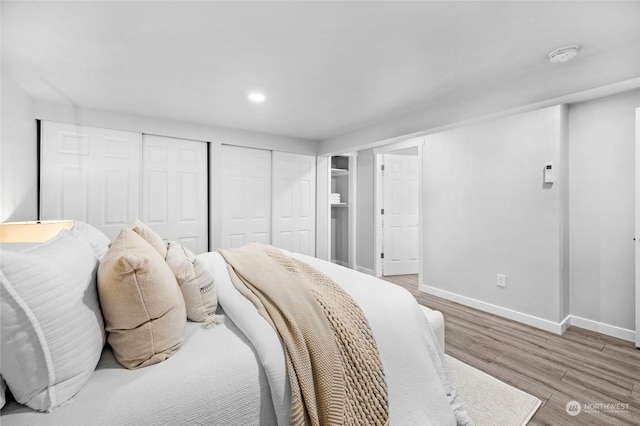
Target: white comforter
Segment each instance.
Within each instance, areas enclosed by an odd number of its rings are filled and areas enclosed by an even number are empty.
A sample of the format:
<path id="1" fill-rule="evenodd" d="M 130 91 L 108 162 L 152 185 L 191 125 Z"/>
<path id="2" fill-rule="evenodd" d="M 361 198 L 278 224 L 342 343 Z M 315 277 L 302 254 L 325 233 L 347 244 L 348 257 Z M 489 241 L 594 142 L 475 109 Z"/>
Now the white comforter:
<path id="1" fill-rule="evenodd" d="M 341 285 L 361 307 L 369 322 L 378 347 L 387 382 L 389 398 L 389 416 L 391 425 L 435 425 L 439 426 L 471 423 L 459 400 L 446 369 L 444 355 L 414 298 L 406 290 L 380 280 L 334 264 L 306 256 L 288 253 L 294 257 L 312 265 Z M 237 291 L 230 280 L 224 259 L 217 253 L 208 253 L 199 256 L 201 260 L 210 265 L 214 271 L 219 300 L 226 313 L 247 337 L 254 347 L 265 370 L 271 391 L 271 395 L 279 425 L 287 425 L 290 411 L 290 397 L 283 351 L 277 334 L 264 318 L 257 312 L 252 303 Z"/>
<path id="2" fill-rule="evenodd" d="M 232 321 L 205 330 L 200 323 L 187 322 L 185 340 L 179 350 L 169 359 L 158 364 L 135 370 L 128 370 L 117 363 L 110 349 L 106 347 L 97 368 L 86 385 L 70 402 L 49 413 L 39 412 L 18 404 L 14 400 L 1 410 L 0 421 L 1 426 L 118 426 L 201 425 L 214 426 L 275 425 L 276 421 L 265 375 L 250 344 Z"/>
<path id="3" fill-rule="evenodd" d="M 215 252 L 198 256 L 213 268 L 221 305 L 228 317 L 224 324 L 206 330 L 199 323 L 188 323 L 184 343 L 174 356 L 161 363 L 136 370 L 128 370 L 117 364 L 109 347 L 105 348 L 97 368 L 84 388 L 67 404 L 50 413 L 37 412 L 11 401 L 0 411 L 1 426 L 46 425 L 153 425 L 198 424 L 231 426 L 242 425 L 287 425 L 289 416 L 289 390 L 283 353 L 277 334 L 258 313 L 251 303 L 237 292 L 230 280 L 224 260 Z M 445 395 L 450 387 L 442 366 L 443 358 L 422 313 L 412 296 L 403 289 L 369 276 L 326 262 L 300 255 L 292 255 L 309 263 L 339 283 L 359 303 L 368 319 L 377 342 L 388 385 L 391 425 L 444 425 L 457 423 L 450 403 L 456 394 Z"/>

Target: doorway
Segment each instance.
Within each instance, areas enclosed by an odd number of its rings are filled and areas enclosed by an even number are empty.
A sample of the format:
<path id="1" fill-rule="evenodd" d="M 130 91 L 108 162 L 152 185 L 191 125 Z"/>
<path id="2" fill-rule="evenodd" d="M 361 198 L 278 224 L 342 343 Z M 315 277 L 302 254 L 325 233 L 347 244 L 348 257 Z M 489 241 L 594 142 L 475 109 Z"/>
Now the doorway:
<path id="1" fill-rule="evenodd" d="M 376 173 L 375 180 L 376 244 L 376 276 L 414 275 L 419 286 L 422 261 L 421 257 L 422 237 L 421 232 L 422 226 L 422 150 L 423 138 L 416 138 L 387 146 L 374 150 L 374 157 Z"/>

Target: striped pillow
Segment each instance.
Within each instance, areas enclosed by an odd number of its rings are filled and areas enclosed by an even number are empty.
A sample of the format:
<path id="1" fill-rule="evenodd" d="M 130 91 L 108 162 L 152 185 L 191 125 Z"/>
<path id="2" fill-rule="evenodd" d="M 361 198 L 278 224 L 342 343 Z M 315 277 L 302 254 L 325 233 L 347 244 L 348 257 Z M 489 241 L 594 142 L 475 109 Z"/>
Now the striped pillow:
<path id="1" fill-rule="evenodd" d="M 218 302 L 217 293 L 212 273 L 204 263 L 200 262 L 192 252 L 181 244 L 175 241 L 171 241 L 168 245 L 166 260 L 176 278 L 179 285 L 185 302 L 187 317 L 191 321 L 204 323 L 205 327 L 210 327 L 222 321 L 222 317 L 216 314 Z"/>
<path id="2" fill-rule="evenodd" d="M 1 345 L 0 373 L 17 401 L 39 411 L 51 411 L 73 397 L 85 384 L 93 372 L 100 358 L 105 339 L 103 320 L 97 296 L 96 281 L 98 261 L 90 244 L 74 229 L 63 231 L 51 240 L 23 252 L 0 251 L 1 313 L 0 339 Z"/>

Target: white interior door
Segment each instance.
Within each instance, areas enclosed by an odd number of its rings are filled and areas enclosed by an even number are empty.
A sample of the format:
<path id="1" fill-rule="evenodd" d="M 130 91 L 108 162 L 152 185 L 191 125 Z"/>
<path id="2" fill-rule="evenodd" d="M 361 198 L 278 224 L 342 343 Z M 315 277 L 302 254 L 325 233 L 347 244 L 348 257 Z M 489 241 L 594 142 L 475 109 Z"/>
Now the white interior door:
<path id="1" fill-rule="evenodd" d="M 208 251 L 208 179 L 207 146 L 205 142 L 144 134 L 142 143 L 143 161 L 142 220 L 166 240 L 178 241 L 197 254 Z"/>
<path id="2" fill-rule="evenodd" d="M 271 152 L 264 150 L 223 145 L 222 150 L 223 163 L 222 182 L 222 200 L 221 205 L 222 227 L 221 248 L 236 248 L 250 242 L 257 242 L 267 244 L 271 244 Z"/>
<path id="3" fill-rule="evenodd" d="M 40 195 L 41 209 L 40 216 L 41 220 L 66 219 L 79 220 L 88 223 L 104 232 L 112 240 L 122 228 L 139 215 L 140 166 L 141 134 L 43 121 L 41 137 L 41 186 Z"/>
<path id="4" fill-rule="evenodd" d="M 383 206 L 384 210 L 383 221 L 383 275 L 417 274 L 419 267 L 419 210 L 419 157 L 410 155 L 384 154 L 383 189 Z"/>
<path id="5" fill-rule="evenodd" d="M 272 244 L 277 247 L 315 257 L 315 226 L 316 160 L 314 156 L 277 152 L 273 152 L 273 235 Z"/>
<path id="6" fill-rule="evenodd" d="M 636 201 L 635 216 L 636 220 L 635 227 L 635 272 L 636 296 L 635 300 L 636 316 L 636 347 L 640 348 L 640 108 L 636 108 L 636 162 L 635 166 L 636 182 Z"/>

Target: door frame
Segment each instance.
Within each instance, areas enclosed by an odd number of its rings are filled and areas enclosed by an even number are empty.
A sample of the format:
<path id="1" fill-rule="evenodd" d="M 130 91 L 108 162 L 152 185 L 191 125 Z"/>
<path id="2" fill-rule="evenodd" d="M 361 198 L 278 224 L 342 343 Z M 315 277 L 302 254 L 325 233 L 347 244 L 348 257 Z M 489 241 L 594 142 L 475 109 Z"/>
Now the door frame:
<path id="1" fill-rule="evenodd" d="M 381 167 L 383 163 L 383 155 L 410 148 L 418 147 L 419 176 L 418 189 L 418 211 L 419 221 L 418 225 L 419 229 L 418 244 L 418 288 L 422 286 L 423 260 L 423 153 L 424 137 L 418 137 L 391 144 L 378 148 L 374 149 L 374 201 L 375 223 L 375 234 L 374 238 L 375 252 L 374 258 L 375 268 L 375 274 L 378 278 L 383 275 L 381 254 L 383 253 L 383 238 L 382 217 L 381 210 L 383 206 L 383 179 Z"/>
<path id="2" fill-rule="evenodd" d="M 640 348 L 640 108 L 636 108 L 635 113 L 635 149 L 636 153 L 635 170 L 635 233 L 634 237 L 635 247 L 635 333 L 636 336 L 635 341 L 636 347 Z"/>

